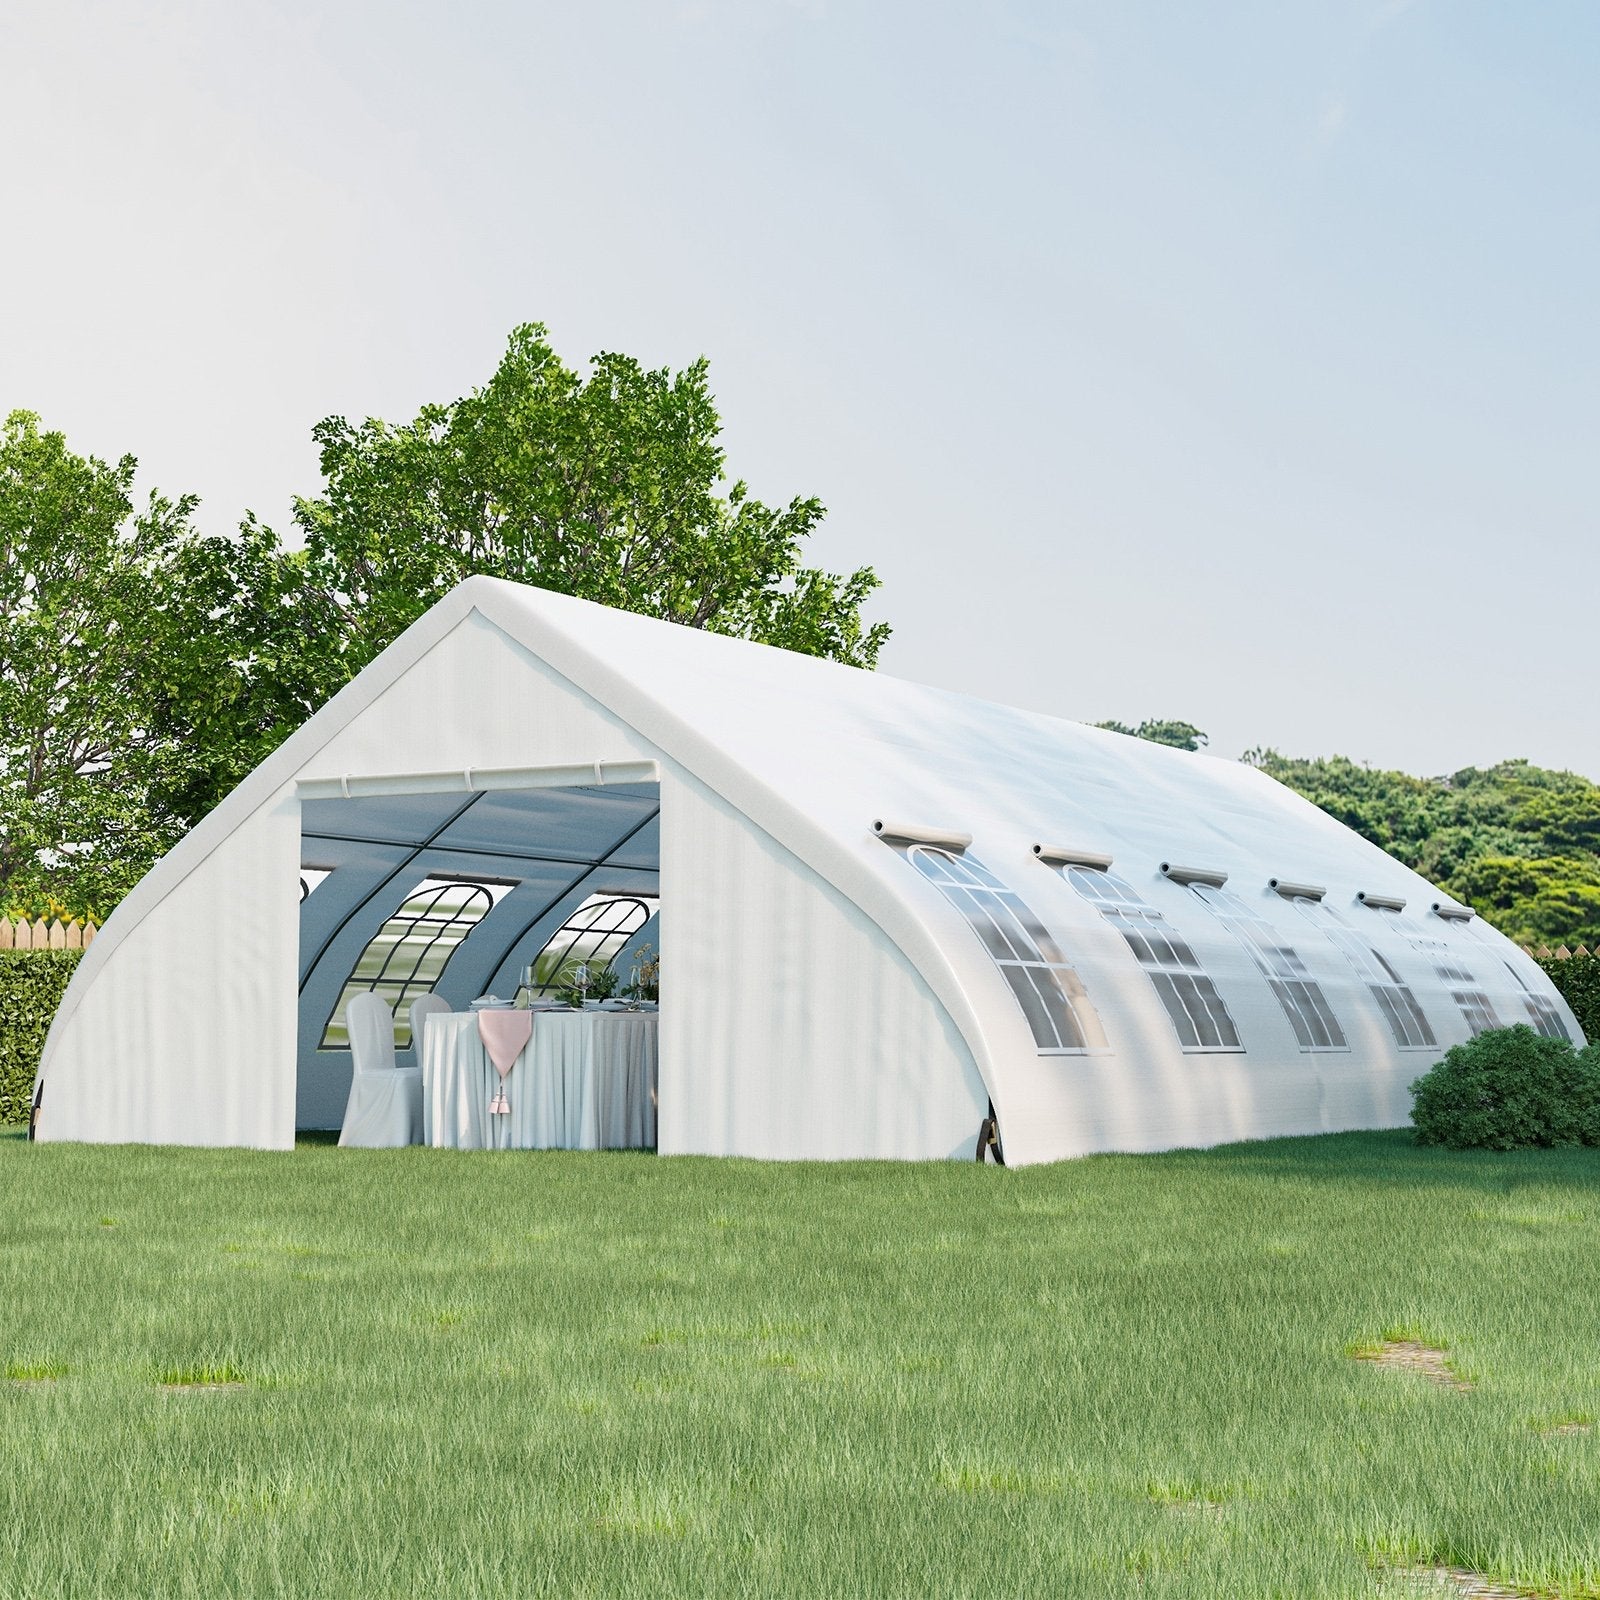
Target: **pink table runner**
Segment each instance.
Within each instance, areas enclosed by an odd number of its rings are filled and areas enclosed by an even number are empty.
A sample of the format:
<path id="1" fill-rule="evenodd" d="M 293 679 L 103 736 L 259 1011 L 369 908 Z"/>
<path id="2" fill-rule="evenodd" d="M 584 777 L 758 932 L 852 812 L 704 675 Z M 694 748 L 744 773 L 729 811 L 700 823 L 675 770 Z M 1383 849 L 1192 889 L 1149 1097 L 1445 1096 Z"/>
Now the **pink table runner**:
<path id="1" fill-rule="evenodd" d="M 509 1114 L 510 1108 L 505 1094 L 504 1081 L 532 1036 L 533 1014 L 523 1010 L 486 1010 L 477 1012 L 478 1030 L 486 1051 L 501 1080 L 500 1087 L 489 1108 L 491 1114 Z"/>

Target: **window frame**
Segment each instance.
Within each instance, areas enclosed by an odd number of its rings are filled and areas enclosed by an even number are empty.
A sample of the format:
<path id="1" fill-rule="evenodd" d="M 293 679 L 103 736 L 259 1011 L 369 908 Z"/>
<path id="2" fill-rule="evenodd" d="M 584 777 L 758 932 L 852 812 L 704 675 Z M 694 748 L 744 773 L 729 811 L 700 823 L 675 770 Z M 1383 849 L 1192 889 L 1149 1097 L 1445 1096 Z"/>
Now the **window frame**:
<path id="1" fill-rule="evenodd" d="M 1001 881 L 977 856 L 932 844 L 918 842 L 889 845 L 958 913 L 1000 973 L 1033 1038 L 1038 1055 L 1076 1057 L 1108 1053 L 1110 1048 L 1101 1020 L 1074 965 L 1063 954 L 1042 922 L 1017 891 Z"/>
<path id="2" fill-rule="evenodd" d="M 348 1029 L 343 1043 L 330 1041 L 336 1026 L 342 1026 L 349 1001 L 361 992 L 377 993 L 389 1003 L 394 1023 L 396 1050 L 411 1048 L 409 1002 L 436 989 L 458 951 L 507 894 L 520 885 L 517 880 L 429 871 L 410 889 L 364 945 L 340 986 L 336 999 L 319 1035 L 317 1051 L 348 1051 Z M 422 942 L 405 976 L 396 980 L 389 968 L 419 927 L 428 925 L 433 912 L 444 895 L 466 889 L 468 898 L 441 920 L 431 937 Z M 450 942 L 443 959 L 425 981 L 418 981 L 432 951 L 456 926 L 464 930 Z M 358 976 L 367 960 L 385 941 L 389 945 L 376 971 L 366 978 Z M 457 915 L 481 897 L 488 903 L 474 918 Z M 408 914 L 407 908 L 427 894 L 432 896 L 424 909 Z"/>
<path id="3" fill-rule="evenodd" d="M 571 957 L 571 952 L 586 935 L 594 933 L 592 922 L 579 925 L 576 920 L 587 910 L 598 912 L 614 904 L 634 904 L 645 914 L 627 928 L 601 930 L 599 936 L 601 947 L 614 938 L 616 947 L 603 957 L 599 952 L 584 956 L 583 960 L 610 967 L 635 935 L 646 925 L 659 909 L 659 897 L 632 890 L 616 891 L 598 891 L 590 894 L 549 937 L 527 965 L 532 967 L 535 973 L 564 934 L 571 934 L 559 957 L 551 966 L 547 980 L 528 986 L 532 995 L 541 996 L 554 992 L 557 986 L 554 980 Z"/>
<path id="4" fill-rule="evenodd" d="M 1349 1040 L 1321 985 L 1284 934 L 1265 919 L 1255 914 L 1239 896 L 1220 885 L 1192 882 L 1185 886 L 1244 948 L 1270 988 L 1292 1030 L 1302 1053 L 1337 1053 L 1350 1051 Z M 1313 1036 L 1317 1029 L 1330 1036 L 1322 1043 Z"/>
<path id="5" fill-rule="evenodd" d="M 1111 868 L 1073 862 L 1057 868 L 1075 892 L 1118 932 L 1154 989 L 1183 1054 L 1206 1055 L 1249 1054 L 1217 983 L 1200 963 L 1190 944 L 1160 910 L 1153 906 Z M 1217 1042 L 1206 1042 L 1206 1024 Z M 1194 1038 L 1185 1038 L 1185 1024 Z"/>
<path id="6" fill-rule="evenodd" d="M 1291 900 L 1312 927 L 1317 928 L 1345 958 L 1355 975 L 1367 988 L 1389 1028 L 1397 1049 L 1403 1051 L 1436 1051 L 1440 1048 L 1430 1020 L 1411 986 L 1371 940 L 1319 897 L 1295 896 Z M 1421 1037 L 1414 1041 L 1402 1036 L 1408 1025 L 1420 1029 Z M 1379 915 L 1399 915 L 1362 901 L 1361 905 Z"/>

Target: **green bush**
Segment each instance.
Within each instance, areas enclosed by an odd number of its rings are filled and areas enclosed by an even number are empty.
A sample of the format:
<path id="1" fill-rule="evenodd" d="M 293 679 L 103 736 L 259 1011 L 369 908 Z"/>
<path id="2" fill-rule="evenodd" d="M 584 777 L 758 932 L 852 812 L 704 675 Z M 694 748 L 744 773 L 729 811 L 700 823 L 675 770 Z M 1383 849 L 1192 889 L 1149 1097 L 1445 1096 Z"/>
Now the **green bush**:
<path id="1" fill-rule="evenodd" d="M 1548 959 L 1538 962 L 1571 1007 L 1587 1038 L 1592 1041 L 1600 1038 L 1600 955 L 1582 955 L 1563 959 Z"/>
<path id="2" fill-rule="evenodd" d="M 1412 1118 L 1418 1143 L 1457 1149 L 1509 1149 L 1600 1144 L 1600 1044 L 1578 1051 L 1566 1040 L 1547 1038 L 1522 1023 L 1511 1028 L 1491 1030 L 1450 1049 L 1430 1071 L 1410 1085 L 1414 1096 Z"/>
<path id="3" fill-rule="evenodd" d="M 37 951 L 0 951 L 0 1125 L 27 1121 L 35 1075 L 47 1032 L 82 951 L 41 950 Z"/>

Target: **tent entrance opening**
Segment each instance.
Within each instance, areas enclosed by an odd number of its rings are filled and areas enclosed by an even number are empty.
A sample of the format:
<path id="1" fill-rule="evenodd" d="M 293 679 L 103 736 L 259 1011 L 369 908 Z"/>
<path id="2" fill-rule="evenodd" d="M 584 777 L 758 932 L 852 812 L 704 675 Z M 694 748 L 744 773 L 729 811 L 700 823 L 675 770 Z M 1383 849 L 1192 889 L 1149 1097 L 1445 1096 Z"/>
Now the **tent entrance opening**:
<path id="1" fill-rule="evenodd" d="M 560 1111 L 562 1095 L 523 1070 L 548 1047 L 560 1056 L 636 1033 L 650 1048 L 650 1115 L 625 1117 L 628 1144 L 654 1143 L 654 997 L 660 950 L 660 801 L 659 782 L 378 794 L 302 800 L 299 985 L 296 1121 L 298 1129 L 335 1129 L 345 1125 L 357 1055 L 365 1064 L 366 1028 L 382 1000 L 392 1022 L 395 1067 L 403 1073 L 434 1066 L 440 1049 L 412 1035 L 428 1011 L 456 1014 L 427 1022 L 428 1037 L 472 1029 L 460 1052 L 482 1049 L 496 1031 L 514 1039 L 523 1023 L 479 1024 L 472 1009 L 497 999 L 533 1010 L 538 1046 L 531 1041 L 504 1078 L 505 1113 L 491 1094 L 488 1122 L 473 1121 L 481 1107 L 460 1112 L 487 1143 L 613 1143 L 622 1125 L 579 1128 L 578 1111 L 540 1127 L 528 1121 L 536 1092 Z M 635 1000 L 644 1006 L 625 1027 L 613 1014 Z M 456 1142 L 442 1127 L 431 1142 Z M 555 1008 L 576 1001 L 577 1017 Z"/>

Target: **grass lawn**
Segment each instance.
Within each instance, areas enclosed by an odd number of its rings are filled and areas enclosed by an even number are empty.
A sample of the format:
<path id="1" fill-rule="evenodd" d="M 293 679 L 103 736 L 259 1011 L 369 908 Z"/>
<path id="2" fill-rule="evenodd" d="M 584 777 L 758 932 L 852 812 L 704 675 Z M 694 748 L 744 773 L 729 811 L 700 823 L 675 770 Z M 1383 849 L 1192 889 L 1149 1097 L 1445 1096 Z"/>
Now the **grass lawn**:
<path id="1" fill-rule="evenodd" d="M 619 1155 L 352 1152 L 308 1144 L 289 1154 L 43 1146 L 2 1135 L 0 1152 L 0 1595 L 649 1595 L 1361 1596 L 1442 1593 L 1399 1569 L 1446 1562 L 1559 1595 L 1600 1594 L 1600 1435 L 1581 1426 L 1600 1413 L 1600 1153 L 1464 1156 L 1413 1149 L 1404 1133 L 1280 1141 L 1169 1156 L 1098 1158 L 1017 1172 L 963 1165 L 777 1165 Z M 1442 1347 L 1463 1389 L 1351 1357 L 1387 1335 Z"/>

